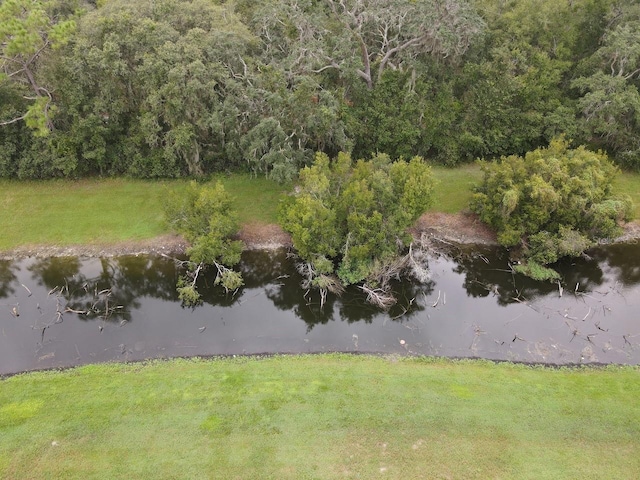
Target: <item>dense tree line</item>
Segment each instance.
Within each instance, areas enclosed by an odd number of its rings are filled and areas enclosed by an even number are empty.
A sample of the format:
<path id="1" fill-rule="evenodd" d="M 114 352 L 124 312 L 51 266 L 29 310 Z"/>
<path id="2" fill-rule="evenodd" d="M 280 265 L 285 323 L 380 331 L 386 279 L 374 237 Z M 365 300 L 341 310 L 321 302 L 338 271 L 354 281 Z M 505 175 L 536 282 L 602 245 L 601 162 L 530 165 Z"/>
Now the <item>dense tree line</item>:
<path id="1" fill-rule="evenodd" d="M 515 0 L 508 2 L 489 0 L 147 0 L 128 2 L 121 0 L 2 0 L 0 7 L 0 176 L 25 178 L 95 175 L 129 175 L 141 177 L 173 177 L 231 170 L 246 170 L 280 179 L 292 178 L 321 151 L 332 157 L 340 151 L 350 151 L 354 158 L 368 158 L 381 151 L 393 158 L 419 156 L 451 165 L 479 158 L 519 155 L 546 145 L 561 133 L 578 143 L 606 150 L 621 166 L 640 169 L 640 7 L 635 0 Z"/>

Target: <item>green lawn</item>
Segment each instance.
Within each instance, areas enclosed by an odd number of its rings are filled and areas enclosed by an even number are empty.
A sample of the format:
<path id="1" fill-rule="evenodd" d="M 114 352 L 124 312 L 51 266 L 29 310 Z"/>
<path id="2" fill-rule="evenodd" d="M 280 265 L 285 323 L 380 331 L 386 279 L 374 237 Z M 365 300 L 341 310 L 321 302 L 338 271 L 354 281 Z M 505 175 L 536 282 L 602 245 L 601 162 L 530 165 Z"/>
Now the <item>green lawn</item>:
<path id="1" fill-rule="evenodd" d="M 640 479 L 640 370 L 636 367 L 557 369 L 485 362 L 333 355 L 266 358 L 262 359 L 184 360 L 138 364 L 94 365 L 67 371 L 27 374 L 0 381 L 0 477 L 6 479 L 120 479 L 210 478 L 215 479 L 553 479 Z"/>
<path id="2" fill-rule="evenodd" d="M 121 241 L 149 239 L 167 232 L 163 222 L 161 200 L 166 188 L 179 189 L 187 185 L 184 180 L 150 181 L 123 179 L 86 179 L 76 181 L 66 180 L 36 181 L 0 181 L 0 250 L 7 250 L 18 246 L 44 244 L 53 245 L 92 244 L 107 244 Z M 219 177 L 234 198 L 240 221 L 244 223 L 276 223 L 279 198 L 290 189 L 262 177 L 255 178 L 248 175 L 236 174 Z M 435 188 L 433 211 L 456 213 L 468 207 L 472 186 L 481 180 L 481 170 L 474 164 L 451 169 L 439 166 L 433 166 L 434 175 L 438 182 Z M 624 172 L 616 180 L 614 187 L 616 192 L 630 194 L 635 203 L 635 218 L 640 218 L 640 174 Z"/>
<path id="3" fill-rule="evenodd" d="M 472 194 L 471 190 L 474 185 L 480 183 L 482 177 L 482 173 L 478 164 L 472 164 L 454 168 L 449 168 L 441 166 L 432 166 L 432 170 L 437 182 L 434 193 L 434 203 L 430 210 L 435 211 L 449 213 L 457 213 L 467 208 Z"/>
<path id="4" fill-rule="evenodd" d="M 636 219 L 640 219 L 640 173 L 634 172 L 622 172 L 614 181 L 613 187 L 616 194 L 627 194 L 632 198 L 634 205 L 633 217 Z"/>
<path id="5" fill-rule="evenodd" d="M 186 185 L 186 181 L 148 181 L 125 179 L 85 179 L 80 181 L 58 180 L 36 182 L 0 181 L 0 250 L 7 250 L 21 245 L 42 244 L 64 245 L 77 244 L 105 244 L 129 240 L 139 240 L 151 238 L 167 232 L 163 222 L 161 200 L 167 188 L 180 189 Z M 240 220 L 245 223 L 254 222 L 272 223 L 276 221 L 276 212 L 279 196 L 288 189 L 264 178 L 253 178 L 247 175 L 220 176 L 228 191 L 233 195 Z"/>

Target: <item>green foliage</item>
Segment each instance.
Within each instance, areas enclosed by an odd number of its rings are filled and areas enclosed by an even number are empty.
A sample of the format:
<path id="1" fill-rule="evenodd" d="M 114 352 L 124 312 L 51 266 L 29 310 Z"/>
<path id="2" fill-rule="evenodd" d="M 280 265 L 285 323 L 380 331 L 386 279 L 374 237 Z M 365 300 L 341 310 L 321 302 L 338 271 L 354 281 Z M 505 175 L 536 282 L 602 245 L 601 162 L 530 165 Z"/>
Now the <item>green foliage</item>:
<path id="1" fill-rule="evenodd" d="M 422 156 L 451 166 L 481 158 L 526 154 L 563 134 L 595 149 L 604 149 L 623 167 L 640 169 L 640 10 L 635 0 L 514 0 L 506 3 L 489 0 L 322 0 L 240 0 L 233 2 L 201 0 L 85 0 L 6 0 L 0 3 L 0 175 L 7 177 L 126 175 L 146 178 L 195 176 L 242 170 L 283 182 L 293 180 L 300 168 L 310 164 L 318 150 L 332 157 L 345 150 L 362 159 L 386 151 L 392 158 Z"/>
<path id="2" fill-rule="evenodd" d="M 640 170 L 640 94 L 638 90 L 640 83 L 640 8 L 636 2 L 628 1 L 620 1 L 613 5 L 607 17 L 607 28 L 602 36 L 601 47 L 589 58 L 589 63 L 595 65 L 596 71 L 573 80 L 572 85 L 582 95 L 578 103 L 582 132 L 586 141 L 602 146 L 610 151 L 623 166 Z"/>
<path id="3" fill-rule="evenodd" d="M 618 222 L 628 217 L 631 210 L 630 198 L 613 199 L 611 193 L 611 185 L 617 171 L 604 154 L 592 152 L 582 147 L 570 150 L 568 142 L 562 139 L 552 141 L 548 148 L 528 152 L 524 157 L 511 156 L 494 163 L 483 162 L 484 180 L 476 189 L 470 208 L 497 231 L 499 243 L 508 247 L 520 245 L 525 248 L 525 256 L 533 265 L 527 271 L 556 261 L 563 256 L 578 256 L 596 240 L 602 238 L 610 238 L 619 232 Z"/>
<path id="4" fill-rule="evenodd" d="M 420 117 L 430 108 L 426 82 L 419 80 L 413 89 L 408 86 L 412 79 L 406 72 L 386 71 L 371 90 L 363 85 L 353 89 L 349 102 L 344 108 L 349 133 L 354 139 L 354 155 L 361 157 L 371 156 L 378 152 L 386 152 L 394 158 L 404 157 L 409 158 L 423 147 L 424 138 L 427 133 L 425 121 L 421 122 Z"/>
<path id="5" fill-rule="evenodd" d="M 421 158 L 415 157 L 409 162 L 402 160 L 393 163 L 387 155 L 379 154 L 369 160 L 358 160 L 354 165 L 349 154 L 341 153 L 332 162 L 326 154 L 318 153 L 312 167 L 305 167 L 300 173 L 300 181 L 295 194 L 284 201 L 280 211 L 280 222 L 284 229 L 291 233 L 294 246 L 302 259 L 312 265 L 316 274 L 330 274 L 336 272 L 340 280 L 347 285 L 373 279 L 382 265 L 392 262 L 411 240 L 406 230 L 430 206 L 433 183 L 430 169 Z"/>
<path id="6" fill-rule="evenodd" d="M 47 136 L 53 128 L 53 120 L 56 108 L 53 104 L 53 90 L 46 66 L 47 61 L 54 51 L 68 43 L 75 32 L 77 11 L 81 5 L 79 1 L 13 0 L 4 0 L 0 5 L 0 68 L 3 73 L 0 79 L 0 83 L 11 83 L 18 87 L 21 97 L 31 102 L 20 114 L 16 113 L 12 118 L 0 118 L 3 124 L 9 124 L 23 120 L 29 128 L 33 129 L 36 136 Z"/>
<path id="7" fill-rule="evenodd" d="M 218 159 L 226 155 L 226 146 L 237 134 L 238 109 L 235 92 L 245 80 L 234 74 L 247 66 L 243 59 L 255 40 L 228 7 L 203 0 L 178 1 L 174 0 L 144 1 L 135 3 L 113 0 L 82 18 L 73 42 L 64 52 L 64 60 L 58 66 L 60 93 L 66 107 L 58 116 L 68 125 L 66 146 L 86 161 L 85 171 L 113 174 L 124 173 L 144 177 L 196 176 L 214 170 Z"/>
<path id="8" fill-rule="evenodd" d="M 221 285 L 228 291 L 234 291 L 243 284 L 241 275 L 230 270 L 226 265 L 232 266 L 239 262 L 243 245 L 241 241 L 237 241 L 230 239 L 238 230 L 238 225 L 231 207 L 232 201 L 219 181 L 214 187 L 201 187 L 192 181 L 184 192 L 169 192 L 164 201 L 165 214 L 169 226 L 183 235 L 191 244 L 188 250 L 190 271 L 178 284 L 178 291 L 183 302 L 191 305 L 200 301 L 196 288 L 196 282 L 201 269 L 206 265 L 214 265 L 218 272 L 215 283 Z"/>
<path id="9" fill-rule="evenodd" d="M 552 281 L 560 279 L 560 275 L 554 270 L 544 266 L 532 260 L 527 260 L 525 263 L 515 266 L 514 270 L 535 280 L 540 281 Z"/>

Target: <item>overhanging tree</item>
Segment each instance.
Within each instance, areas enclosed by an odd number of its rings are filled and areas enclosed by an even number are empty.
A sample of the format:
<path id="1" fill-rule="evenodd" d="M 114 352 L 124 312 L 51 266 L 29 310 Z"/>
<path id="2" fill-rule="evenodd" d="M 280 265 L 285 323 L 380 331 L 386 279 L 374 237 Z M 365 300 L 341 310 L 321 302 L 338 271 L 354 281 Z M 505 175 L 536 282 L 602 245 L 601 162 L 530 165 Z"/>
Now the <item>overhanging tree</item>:
<path id="1" fill-rule="evenodd" d="M 496 230 L 500 244 L 506 247 L 521 247 L 523 263 L 515 268 L 521 272 L 538 279 L 557 279 L 559 274 L 546 266 L 565 256 L 578 256 L 598 240 L 612 238 L 620 232 L 619 222 L 629 217 L 631 205 L 629 197 L 614 198 L 611 192 L 612 181 L 618 171 L 603 153 L 592 152 L 581 146 L 570 150 L 568 142 L 563 139 L 556 139 L 547 147 L 528 152 L 524 157 L 514 156 L 502 157 L 498 162 L 482 162 L 483 182 L 476 188 L 470 208 L 479 215 L 481 220 Z"/>
<path id="2" fill-rule="evenodd" d="M 280 211 L 280 222 L 284 229 L 291 233 L 294 246 L 302 261 L 300 270 L 307 276 L 307 285 L 319 288 L 324 299 L 328 290 L 338 291 L 344 285 L 360 284 L 374 303 L 387 308 L 394 301 L 389 292 L 389 280 L 411 267 L 424 276 L 423 264 L 413 254 L 403 257 L 412 240 L 407 230 L 430 204 L 433 182 L 430 169 L 420 157 L 392 162 L 387 155 L 379 154 L 369 160 L 358 160 L 354 165 L 349 154 L 341 153 L 332 161 L 324 154 L 318 153 L 313 166 L 302 169 L 296 193 L 283 202 Z"/>
<path id="3" fill-rule="evenodd" d="M 244 284 L 241 274 L 229 268 L 239 262 L 243 246 L 241 241 L 231 239 L 239 230 L 238 222 L 232 207 L 232 201 L 220 181 L 213 186 L 199 186 L 192 181 L 184 192 L 170 191 L 164 200 L 165 217 L 169 226 L 183 235 L 190 245 L 187 251 L 189 259 L 186 263 L 189 271 L 178 281 L 178 291 L 180 299 L 187 305 L 194 305 L 200 302 L 200 295 L 197 290 L 197 282 L 200 272 L 207 267 L 215 267 L 217 274 L 214 284 L 223 286 L 227 292 L 236 290 Z"/>

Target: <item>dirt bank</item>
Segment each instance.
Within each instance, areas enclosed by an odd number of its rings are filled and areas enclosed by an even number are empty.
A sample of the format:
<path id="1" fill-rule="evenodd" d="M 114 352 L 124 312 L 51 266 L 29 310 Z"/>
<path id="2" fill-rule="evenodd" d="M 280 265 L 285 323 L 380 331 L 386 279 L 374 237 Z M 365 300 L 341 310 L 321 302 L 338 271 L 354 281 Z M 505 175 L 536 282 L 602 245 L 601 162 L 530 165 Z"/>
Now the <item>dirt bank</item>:
<path id="1" fill-rule="evenodd" d="M 72 245 L 67 246 L 47 245 L 28 245 L 0 252 L 0 259 L 10 259 L 28 257 L 74 256 L 87 257 L 104 257 L 141 254 L 182 254 L 189 245 L 183 238 L 177 235 L 164 235 L 151 239 L 108 244 Z M 496 235 L 490 228 L 480 222 L 476 215 L 468 213 L 449 214 L 433 212 L 424 214 L 416 223 L 415 227 L 411 229 L 412 234 L 418 238 L 422 233 L 440 240 L 463 244 L 472 244 L 493 245 L 497 244 Z M 244 241 L 248 250 L 269 249 L 291 246 L 291 237 L 277 225 L 253 223 L 244 225 L 239 233 L 238 238 Z M 640 240 L 640 222 L 636 221 L 623 225 L 624 233 L 614 242 L 628 242 Z"/>

